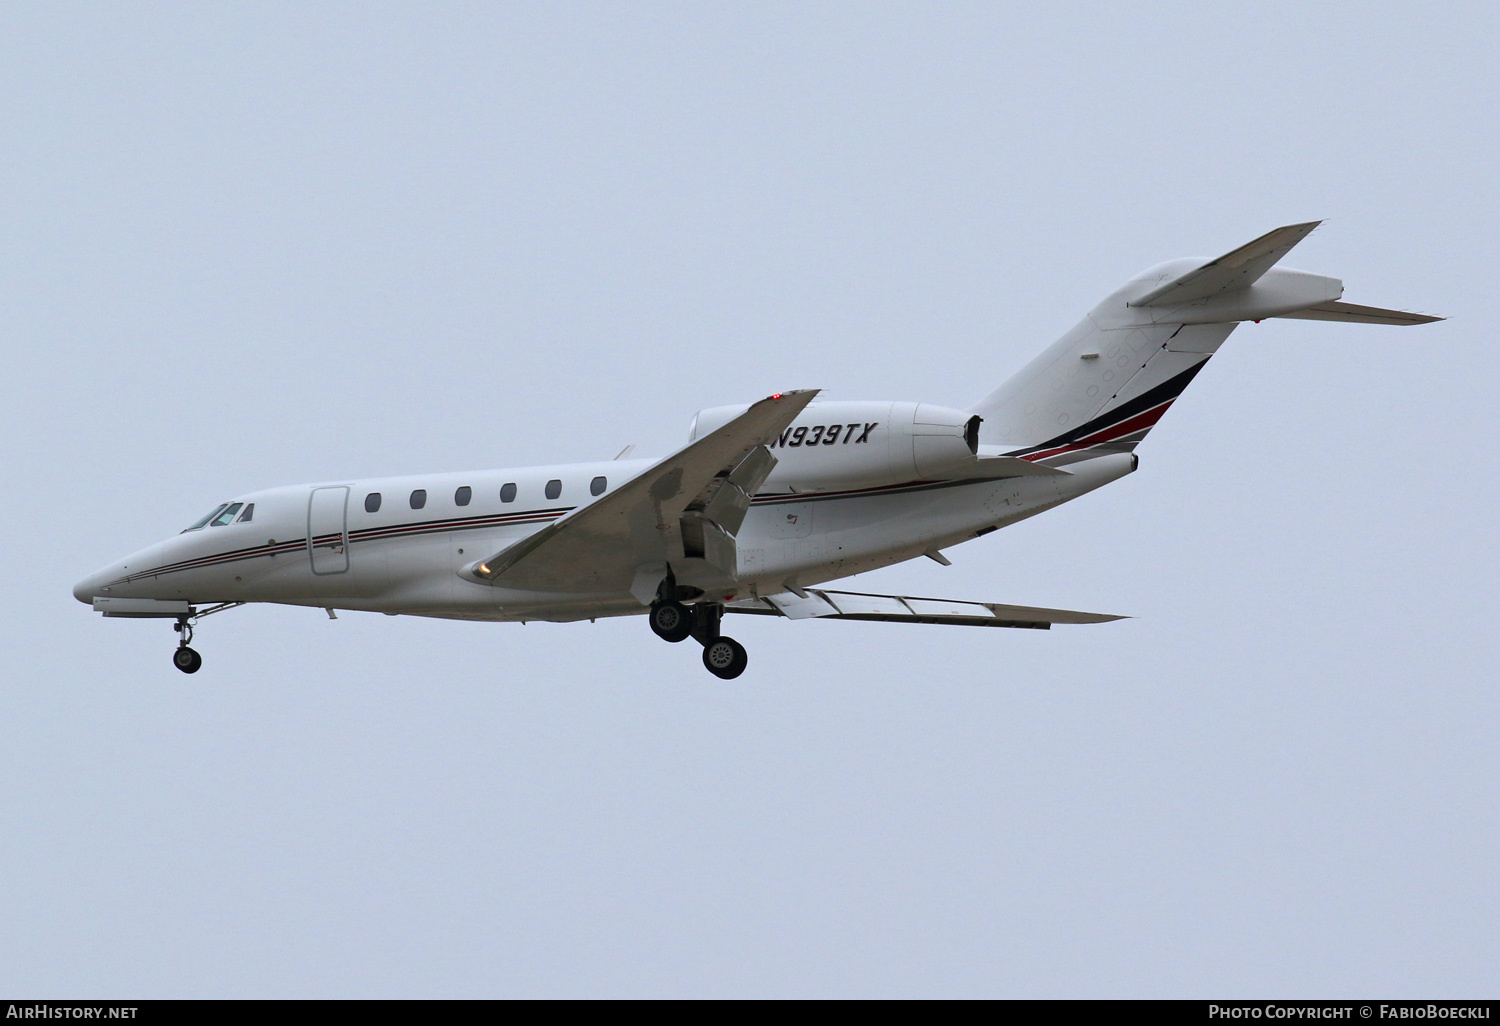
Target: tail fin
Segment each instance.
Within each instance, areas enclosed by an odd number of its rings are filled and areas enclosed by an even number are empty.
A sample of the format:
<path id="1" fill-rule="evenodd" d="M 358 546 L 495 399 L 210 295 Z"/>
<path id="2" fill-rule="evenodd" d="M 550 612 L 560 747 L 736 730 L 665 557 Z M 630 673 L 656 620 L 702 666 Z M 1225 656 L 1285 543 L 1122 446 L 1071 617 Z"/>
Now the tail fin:
<path id="1" fill-rule="evenodd" d="M 1131 451 L 1156 423 L 1241 321 L 1278 317 L 1398 324 L 1426 323 L 1440 318 L 1342 303 L 1343 284 L 1338 279 L 1272 266 L 1321 223 L 1316 221 L 1279 228 L 1212 261 L 1175 260 L 1150 268 L 1105 299 L 1080 323 L 969 412 L 982 416 L 981 443 L 1013 447 L 1028 459 L 1067 463 L 1105 452 Z"/>

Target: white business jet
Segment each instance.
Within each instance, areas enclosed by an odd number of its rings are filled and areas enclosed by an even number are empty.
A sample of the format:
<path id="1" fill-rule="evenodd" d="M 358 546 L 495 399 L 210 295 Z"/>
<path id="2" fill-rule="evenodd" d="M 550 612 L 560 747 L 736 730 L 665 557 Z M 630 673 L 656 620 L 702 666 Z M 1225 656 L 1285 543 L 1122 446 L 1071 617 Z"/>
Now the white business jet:
<path id="1" fill-rule="evenodd" d="M 1054 624 L 1102 623 L 1121 617 L 1068 610 L 823 589 L 824 583 L 922 556 L 947 564 L 943 551 L 1066 502 L 1136 470 L 1135 448 L 1241 321 L 1277 317 L 1410 326 L 1441 318 L 1343 303 L 1341 280 L 1273 266 L 1320 222 L 1281 227 L 1215 260 L 1175 260 L 1134 277 L 1000 388 L 964 411 L 927 403 L 878 401 L 818 402 L 816 390 L 788 391 L 749 404 L 703 410 L 693 419 L 688 444 L 668 457 L 299 485 L 248 493 L 220 505 L 178 534 L 110 565 L 76 584 L 74 595 L 108 617 L 169 617 L 180 635 L 173 665 L 194 674 L 203 661 L 189 644 L 199 618 L 252 602 L 487 621 L 570 621 L 646 613 L 651 630 L 668 642 L 697 639 L 706 669 L 723 679 L 738 677 L 748 665 L 744 647 L 720 631 L 723 614 L 1045 629 Z"/>

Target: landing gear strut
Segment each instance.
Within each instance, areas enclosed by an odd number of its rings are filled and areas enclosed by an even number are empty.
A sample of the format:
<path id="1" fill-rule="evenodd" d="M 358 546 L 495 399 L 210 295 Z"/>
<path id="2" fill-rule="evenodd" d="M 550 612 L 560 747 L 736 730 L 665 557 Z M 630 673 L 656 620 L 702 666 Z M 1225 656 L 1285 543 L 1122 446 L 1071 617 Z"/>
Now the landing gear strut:
<path id="1" fill-rule="evenodd" d="M 747 667 L 748 657 L 745 649 L 739 642 L 720 633 L 720 628 L 724 607 L 715 603 L 699 603 L 692 607 L 694 618 L 692 636 L 703 645 L 703 662 L 706 669 L 722 679 L 732 679 L 741 675 Z"/>
<path id="2" fill-rule="evenodd" d="M 723 679 L 732 679 L 742 675 L 748 664 L 748 656 L 743 646 L 733 639 L 720 635 L 720 625 L 724 607 L 719 603 L 697 602 L 689 606 L 683 604 L 682 599 L 692 600 L 704 594 L 701 589 L 678 587 L 670 569 L 658 589 L 656 601 L 651 604 L 648 620 L 652 631 L 668 642 L 677 643 L 692 637 L 703 646 L 703 662 L 708 671 Z"/>
<path id="3" fill-rule="evenodd" d="M 179 633 L 179 644 L 173 655 L 173 665 L 182 672 L 188 674 L 196 673 L 202 667 L 202 656 L 188 645 L 193 637 L 193 627 L 186 616 L 177 620 L 173 629 Z"/>
<path id="4" fill-rule="evenodd" d="M 178 646 L 172 657 L 173 665 L 182 672 L 188 674 L 196 673 L 201 667 L 203 662 L 201 655 L 190 646 L 194 633 L 194 623 L 202 617 L 243 605 L 245 602 L 224 602 L 200 609 L 190 606 L 188 614 L 177 619 L 173 628 L 179 635 Z"/>
<path id="5" fill-rule="evenodd" d="M 703 664 L 710 672 L 723 679 L 732 679 L 741 675 L 747 667 L 749 657 L 741 643 L 720 634 L 720 622 L 724 607 L 714 603 L 698 603 L 688 607 L 671 600 L 653 604 L 649 616 L 650 626 L 657 635 L 667 641 L 675 643 L 692 637 L 703 645 Z"/>

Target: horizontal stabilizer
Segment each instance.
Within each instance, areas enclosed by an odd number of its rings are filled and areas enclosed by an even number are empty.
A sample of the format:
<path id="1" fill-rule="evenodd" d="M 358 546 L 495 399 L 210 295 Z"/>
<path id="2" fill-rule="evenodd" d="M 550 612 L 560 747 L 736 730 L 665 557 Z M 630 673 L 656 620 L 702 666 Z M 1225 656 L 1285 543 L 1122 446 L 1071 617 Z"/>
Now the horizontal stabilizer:
<path id="1" fill-rule="evenodd" d="M 1284 318 L 1350 322 L 1354 323 L 1398 325 L 1405 326 L 1435 322 L 1446 319 L 1441 317 L 1365 306 L 1335 301 L 1290 313 L 1277 315 Z"/>
<path id="2" fill-rule="evenodd" d="M 955 478 L 997 479 L 1026 476 L 1069 476 L 1069 471 L 1013 456 L 999 454 L 1003 451 L 1008 451 L 1014 447 L 980 445 L 976 461 L 948 475 Z"/>
<path id="3" fill-rule="evenodd" d="M 1155 289 L 1129 304 L 1136 307 L 1181 305 L 1247 287 L 1255 282 L 1319 225 L 1320 220 L 1278 228 Z"/>
<path id="4" fill-rule="evenodd" d="M 804 596 L 788 592 L 757 599 L 744 599 L 727 605 L 728 612 L 783 616 L 793 619 L 815 618 L 1039 629 L 1049 629 L 1053 623 L 1074 624 L 1102 623 L 1126 618 L 1121 616 L 1077 611 L 953 600 L 807 589 Z"/>

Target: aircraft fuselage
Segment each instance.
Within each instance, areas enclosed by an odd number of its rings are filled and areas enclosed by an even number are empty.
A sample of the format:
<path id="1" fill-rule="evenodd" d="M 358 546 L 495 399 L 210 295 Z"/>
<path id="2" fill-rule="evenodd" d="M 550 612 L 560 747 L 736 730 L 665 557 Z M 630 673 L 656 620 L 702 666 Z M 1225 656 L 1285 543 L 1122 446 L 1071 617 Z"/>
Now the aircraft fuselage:
<path id="1" fill-rule="evenodd" d="M 618 461 L 341 481 L 269 489 L 237 496 L 229 505 L 242 504 L 230 522 L 188 530 L 124 558 L 79 582 L 73 593 L 82 602 L 96 597 L 183 600 L 197 606 L 229 602 L 263 602 L 478 620 L 573 620 L 644 612 L 642 604 L 628 592 L 534 592 L 468 582 L 457 572 L 478 557 L 504 549 L 648 469 L 652 460 Z M 1095 460 L 1066 477 L 1019 477 L 994 480 L 916 480 L 888 486 L 839 491 L 771 492 L 757 495 L 739 532 L 737 580 L 712 598 L 722 601 L 830 581 L 943 549 L 1046 510 L 1132 471 L 1133 457 L 1122 454 Z M 249 504 L 255 505 L 250 522 L 237 521 Z M 599 495 L 589 494 L 598 479 L 605 480 Z"/>

